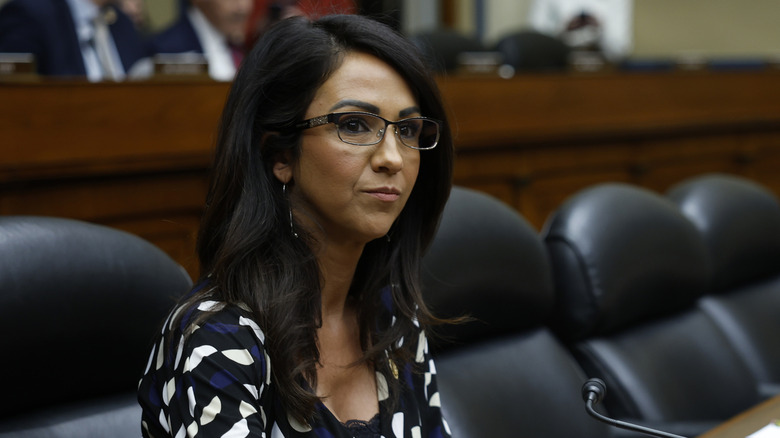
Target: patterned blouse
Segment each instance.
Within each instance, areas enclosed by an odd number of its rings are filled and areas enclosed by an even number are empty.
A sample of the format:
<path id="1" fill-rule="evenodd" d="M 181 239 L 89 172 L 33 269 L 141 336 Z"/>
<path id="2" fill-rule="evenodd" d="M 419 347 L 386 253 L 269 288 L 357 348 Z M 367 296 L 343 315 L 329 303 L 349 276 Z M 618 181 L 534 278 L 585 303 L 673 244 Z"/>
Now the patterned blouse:
<path id="1" fill-rule="evenodd" d="M 315 437 L 351 437 L 442 438 L 450 436 L 449 428 L 441 414 L 433 361 L 430 356 L 424 331 L 420 331 L 416 360 L 424 371 L 414 374 L 409 366 L 399 372 L 398 378 L 404 379 L 399 400 L 391 413 L 386 379 L 396 377 L 376 373 L 380 414 L 370 421 L 349 421 L 343 424 L 320 402 L 317 406 L 317 414 L 312 424 L 304 425 L 287 416 L 281 407 L 272 377 L 271 361 L 264 348 L 265 334 L 244 309 L 214 301 L 202 301 L 192 313 L 181 320 L 183 324 L 196 318 L 199 312 L 213 312 L 183 341 L 181 328 L 170 327 L 175 316 L 170 316 L 153 348 L 139 386 L 138 398 L 142 408 L 142 432 L 144 437 L 266 437 L 270 438 Z M 178 346 L 165 352 L 162 340 L 171 329 L 177 334 Z"/>

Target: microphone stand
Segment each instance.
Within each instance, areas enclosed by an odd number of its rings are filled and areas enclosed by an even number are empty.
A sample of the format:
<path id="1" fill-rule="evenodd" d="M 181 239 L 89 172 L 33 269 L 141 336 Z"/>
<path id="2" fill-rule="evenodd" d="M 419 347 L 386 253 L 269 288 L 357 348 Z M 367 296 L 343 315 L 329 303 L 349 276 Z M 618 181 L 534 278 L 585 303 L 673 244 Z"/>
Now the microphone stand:
<path id="1" fill-rule="evenodd" d="M 687 438 L 682 436 L 657 430 L 607 417 L 595 411 L 594 406 L 599 402 L 606 392 L 606 386 L 604 382 L 596 378 L 592 378 L 587 381 L 583 387 L 582 391 L 587 413 L 596 419 L 600 421 L 613 426 L 662 438 Z"/>

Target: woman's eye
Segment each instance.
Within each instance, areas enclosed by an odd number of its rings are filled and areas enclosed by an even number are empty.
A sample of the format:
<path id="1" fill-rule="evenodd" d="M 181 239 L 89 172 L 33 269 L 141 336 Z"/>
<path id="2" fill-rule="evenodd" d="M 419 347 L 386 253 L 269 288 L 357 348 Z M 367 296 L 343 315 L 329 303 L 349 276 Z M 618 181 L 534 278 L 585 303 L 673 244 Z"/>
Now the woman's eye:
<path id="1" fill-rule="evenodd" d="M 414 123 L 405 123 L 398 126 L 398 131 L 401 136 L 407 138 L 413 138 L 417 137 L 419 131 L 419 127 Z"/>
<path id="2" fill-rule="evenodd" d="M 344 120 L 340 121 L 339 125 L 339 129 L 345 132 L 352 133 L 365 132 L 370 130 L 367 123 L 363 120 L 358 118 L 351 118 Z"/>

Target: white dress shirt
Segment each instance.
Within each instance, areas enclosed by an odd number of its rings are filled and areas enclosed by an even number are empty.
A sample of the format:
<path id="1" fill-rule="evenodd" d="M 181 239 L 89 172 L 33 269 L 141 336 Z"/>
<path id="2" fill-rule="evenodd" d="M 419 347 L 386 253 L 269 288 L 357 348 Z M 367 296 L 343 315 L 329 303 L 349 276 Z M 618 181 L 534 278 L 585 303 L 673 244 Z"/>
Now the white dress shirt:
<path id="1" fill-rule="evenodd" d="M 604 53 L 609 59 L 616 60 L 629 55 L 632 47 L 633 0 L 534 0 L 529 11 L 529 19 L 531 27 L 541 32 L 559 37 L 570 20 L 584 11 L 598 20 L 602 30 L 601 41 L 601 46 Z"/>
<path id="2" fill-rule="evenodd" d="M 95 20 L 99 17 L 100 8 L 89 0 L 67 0 L 75 26 L 79 42 L 88 80 L 92 82 L 104 80 L 122 80 L 126 75 L 114 41 L 110 32 L 103 32 L 105 48 L 104 57 L 105 61 L 101 62 L 101 58 L 96 48 L 102 44 L 96 40 L 96 33 Z M 103 62 L 110 64 L 104 68 Z"/>
<path id="3" fill-rule="evenodd" d="M 227 43 L 226 37 L 222 34 L 210 23 L 202 12 L 194 7 L 190 7 L 187 12 L 189 20 L 191 22 L 203 49 L 205 57 L 208 63 L 209 74 L 214 80 L 223 81 L 230 81 L 234 79 L 236 70 L 231 51 Z"/>

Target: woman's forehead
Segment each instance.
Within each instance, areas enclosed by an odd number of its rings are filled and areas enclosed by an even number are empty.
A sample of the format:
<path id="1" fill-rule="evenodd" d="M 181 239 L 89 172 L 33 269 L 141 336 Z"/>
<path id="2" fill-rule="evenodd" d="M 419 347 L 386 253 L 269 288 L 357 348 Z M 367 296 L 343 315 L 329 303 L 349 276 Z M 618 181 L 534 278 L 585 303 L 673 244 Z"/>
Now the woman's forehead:
<path id="1" fill-rule="evenodd" d="M 372 55 L 360 52 L 350 52 L 345 55 L 340 65 L 326 81 L 318 89 L 310 106 L 309 114 L 319 115 L 334 111 L 334 108 L 345 108 L 344 103 L 355 103 L 354 108 L 349 108 L 344 110 L 360 110 L 392 116 L 411 107 L 416 107 L 417 103 L 410 88 L 402 76 L 389 65 L 380 59 Z M 372 106 L 377 111 L 371 111 Z"/>

